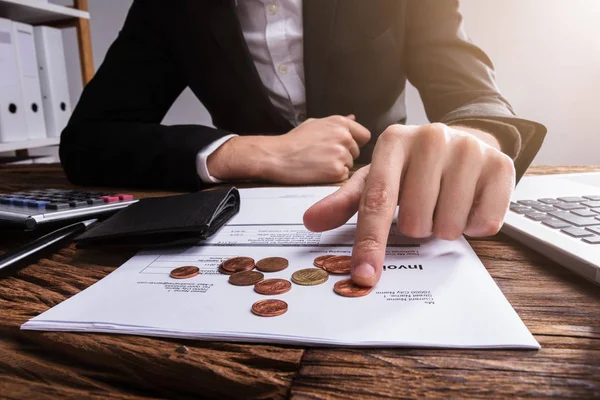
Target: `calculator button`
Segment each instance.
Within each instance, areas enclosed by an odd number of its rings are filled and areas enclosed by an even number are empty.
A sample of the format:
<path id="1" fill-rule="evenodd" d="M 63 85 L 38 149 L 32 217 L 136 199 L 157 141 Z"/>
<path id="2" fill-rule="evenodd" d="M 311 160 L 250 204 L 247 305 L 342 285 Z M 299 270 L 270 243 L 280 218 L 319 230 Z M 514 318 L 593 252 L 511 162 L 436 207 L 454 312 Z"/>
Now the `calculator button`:
<path id="1" fill-rule="evenodd" d="M 69 206 L 73 208 L 82 207 L 87 207 L 88 205 L 87 201 L 79 200 L 74 200 L 69 202 Z"/>
<path id="2" fill-rule="evenodd" d="M 12 202 L 13 205 L 22 206 L 26 205 L 26 203 L 28 200 L 29 199 L 21 198 L 14 198 Z"/>
<path id="3" fill-rule="evenodd" d="M 87 200 L 87 204 L 90 205 L 94 205 L 105 204 L 105 202 L 103 199 L 99 198 L 90 198 L 88 199 Z"/>
<path id="4" fill-rule="evenodd" d="M 70 207 L 68 203 L 60 203 L 56 202 L 58 203 L 50 203 L 46 205 L 46 209 L 51 210 L 60 210 L 67 209 Z"/>
<path id="5" fill-rule="evenodd" d="M 114 196 L 118 196 L 121 201 L 130 201 L 134 199 L 134 196 L 129 194 L 117 194 Z"/>
<path id="6" fill-rule="evenodd" d="M 117 196 L 101 196 L 100 198 L 104 200 L 106 203 L 110 203 L 117 202 L 119 201 L 119 197 Z"/>

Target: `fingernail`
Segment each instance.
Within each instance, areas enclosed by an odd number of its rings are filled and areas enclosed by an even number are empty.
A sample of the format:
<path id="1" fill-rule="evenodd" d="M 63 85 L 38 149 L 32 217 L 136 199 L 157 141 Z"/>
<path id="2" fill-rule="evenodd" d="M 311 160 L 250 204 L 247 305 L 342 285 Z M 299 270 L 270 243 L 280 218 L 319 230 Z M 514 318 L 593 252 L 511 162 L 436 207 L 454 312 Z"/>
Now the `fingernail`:
<path id="1" fill-rule="evenodd" d="M 355 267 L 354 272 L 354 276 L 367 279 L 371 278 L 375 275 L 375 271 L 374 267 L 369 264 L 365 263 L 364 263 Z"/>

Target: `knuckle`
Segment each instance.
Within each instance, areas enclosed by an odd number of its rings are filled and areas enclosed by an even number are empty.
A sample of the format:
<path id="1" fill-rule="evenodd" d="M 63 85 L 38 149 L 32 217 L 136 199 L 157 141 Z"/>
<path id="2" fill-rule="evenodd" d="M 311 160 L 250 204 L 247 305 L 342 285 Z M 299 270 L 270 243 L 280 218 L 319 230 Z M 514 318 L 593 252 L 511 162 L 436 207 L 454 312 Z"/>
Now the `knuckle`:
<path id="1" fill-rule="evenodd" d="M 389 188 L 384 184 L 376 184 L 368 189 L 365 193 L 360 204 L 360 208 L 363 213 L 379 213 L 387 210 L 391 205 L 391 193 Z"/>
<path id="2" fill-rule="evenodd" d="M 395 124 L 394 124 L 385 129 L 381 135 L 380 134 L 379 140 L 383 141 L 387 143 L 397 140 L 400 133 L 399 125 Z"/>
<path id="3" fill-rule="evenodd" d="M 503 224 L 503 221 L 499 219 L 489 218 L 487 220 L 481 221 L 479 225 L 481 228 L 478 230 L 482 236 L 492 236 L 497 234 L 500 230 Z"/>
<path id="4" fill-rule="evenodd" d="M 358 248 L 361 253 L 374 253 L 382 250 L 384 246 L 382 243 L 383 241 L 379 239 L 376 235 L 370 234 L 366 234 L 368 235 L 364 235 L 357 240 L 355 244 L 355 248 Z"/>
<path id="5" fill-rule="evenodd" d="M 334 179 L 339 179 L 339 180 L 343 179 L 347 176 L 348 172 L 348 169 L 346 165 L 342 163 L 335 163 L 332 167 L 331 172 Z"/>
<path id="6" fill-rule="evenodd" d="M 437 148 L 442 146 L 446 144 L 447 140 L 447 129 L 446 125 L 439 123 L 432 123 L 434 124 L 425 125 L 419 130 L 418 137 L 423 147 L 430 148 Z"/>
<path id="7" fill-rule="evenodd" d="M 424 238 L 430 236 L 431 232 L 431 223 L 429 226 L 425 226 L 418 218 L 413 217 L 409 215 L 401 215 L 398 220 L 397 227 L 399 232 L 404 235 L 413 238 Z"/>
<path id="8" fill-rule="evenodd" d="M 449 240 L 449 241 L 458 239 L 463 233 L 463 229 L 457 225 L 453 223 L 448 223 L 444 224 L 436 224 L 433 232 L 436 237 L 443 240 Z"/>
<path id="9" fill-rule="evenodd" d="M 503 153 L 497 152 L 497 157 L 494 157 L 493 168 L 501 174 L 506 175 L 510 174 L 515 175 L 515 168 L 513 160 L 510 157 Z"/>

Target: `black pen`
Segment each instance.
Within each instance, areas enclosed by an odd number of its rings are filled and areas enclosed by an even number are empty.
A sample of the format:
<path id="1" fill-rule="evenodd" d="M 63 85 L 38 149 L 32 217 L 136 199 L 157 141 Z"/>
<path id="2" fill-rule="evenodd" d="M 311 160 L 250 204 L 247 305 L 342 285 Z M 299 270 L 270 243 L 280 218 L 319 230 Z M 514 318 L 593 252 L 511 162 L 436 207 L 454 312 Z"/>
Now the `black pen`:
<path id="1" fill-rule="evenodd" d="M 0 256 L 0 276 L 5 275 L 17 269 L 25 266 L 40 258 L 45 254 L 61 246 L 66 242 L 86 230 L 88 226 L 97 221 L 97 219 L 92 219 L 72 224 L 45 235 L 19 248 Z"/>

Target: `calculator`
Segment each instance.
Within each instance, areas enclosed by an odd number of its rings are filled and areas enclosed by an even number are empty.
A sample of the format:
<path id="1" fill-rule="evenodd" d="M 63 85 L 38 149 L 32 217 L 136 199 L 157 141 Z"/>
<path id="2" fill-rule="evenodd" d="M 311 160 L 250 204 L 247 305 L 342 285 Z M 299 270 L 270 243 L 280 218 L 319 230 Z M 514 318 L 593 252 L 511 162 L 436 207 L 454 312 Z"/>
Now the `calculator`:
<path id="1" fill-rule="evenodd" d="M 127 194 L 87 191 L 52 189 L 45 189 L 2 194 L 0 192 L 0 229 L 32 230 L 41 225 L 65 223 L 88 219 L 108 216 L 123 208 L 138 201 L 133 195 Z"/>

